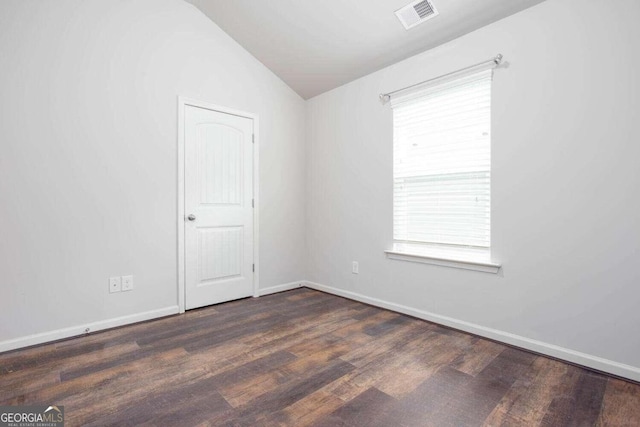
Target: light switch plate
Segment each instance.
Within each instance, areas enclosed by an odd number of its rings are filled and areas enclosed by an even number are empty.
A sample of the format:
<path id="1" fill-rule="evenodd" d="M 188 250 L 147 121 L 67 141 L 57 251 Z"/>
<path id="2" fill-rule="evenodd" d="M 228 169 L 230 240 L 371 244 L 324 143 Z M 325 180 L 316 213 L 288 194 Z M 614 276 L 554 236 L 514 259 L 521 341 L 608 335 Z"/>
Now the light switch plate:
<path id="1" fill-rule="evenodd" d="M 359 263 L 357 261 L 353 261 L 352 264 L 352 273 L 355 274 L 359 274 Z"/>
<path id="2" fill-rule="evenodd" d="M 109 278 L 109 292 L 111 293 L 120 292 L 122 289 L 121 278 L 119 277 L 113 277 Z"/>
<path id="3" fill-rule="evenodd" d="M 129 275 L 130 276 L 122 276 L 122 291 L 129 291 L 133 290 L 134 285 L 133 284 L 133 276 Z"/>

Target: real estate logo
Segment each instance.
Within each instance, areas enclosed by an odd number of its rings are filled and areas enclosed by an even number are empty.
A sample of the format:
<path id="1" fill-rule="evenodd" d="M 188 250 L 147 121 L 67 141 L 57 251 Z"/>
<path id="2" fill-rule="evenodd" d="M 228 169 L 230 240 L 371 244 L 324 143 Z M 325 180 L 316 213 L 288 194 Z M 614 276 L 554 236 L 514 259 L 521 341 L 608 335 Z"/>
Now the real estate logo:
<path id="1" fill-rule="evenodd" d="M 64 406 L 43 406 L 0 406 L 0 427 L 64 427 Z"/>

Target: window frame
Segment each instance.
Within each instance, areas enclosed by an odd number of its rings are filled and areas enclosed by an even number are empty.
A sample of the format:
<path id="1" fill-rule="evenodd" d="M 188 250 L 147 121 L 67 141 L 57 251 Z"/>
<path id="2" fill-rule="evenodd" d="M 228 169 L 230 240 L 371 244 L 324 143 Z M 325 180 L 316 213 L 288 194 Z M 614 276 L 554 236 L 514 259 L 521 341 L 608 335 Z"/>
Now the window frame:
<path id="1" fill-rule="evenodd" d="M 432 241 L 416 241 L 396 239 L 396 222 L 398 218 L 396 214 L 396 190 L 396 154 L 397 146 L 395 126 L 395 113 L 393 119 L 394 133 L 393 204 L 393 248 L 384 252 L 389 259 L 424 263 L 492 273 L 497 273 L 502 265 L 492 261 L 491 256 L 491 230 L 492 226 L 491 201 L 491 137 L 490 130 L 488 144 L 489 165 L 488 172 L 488 229 L 486 239 L 487 245 L 481 247 L 465 244 L 461 244 Z M 475 78 L 481 81 L 480 73 L 486 72 L 488 68 L 455 76 L 449 80 L 424 88 L 413 91 L 394 103 L 392 99 L 392 107 L 402 108 L 402 104 L 408 101 L 415 104 L 423 99 L 428 100 L 430 94 L 449 90 L 453 93 L 457 83 L 462 81 L 466 78 L 473 82 Z M 491 120 L 491 93 L 489 99 L 489 120 Z M 447 174 L 424 174 L 427 177 Z M 492 85 L 491 80 L 488 85 L 491 92 Z M 490 80 L 493 76 L 493 71 L 491 71 Z"/>

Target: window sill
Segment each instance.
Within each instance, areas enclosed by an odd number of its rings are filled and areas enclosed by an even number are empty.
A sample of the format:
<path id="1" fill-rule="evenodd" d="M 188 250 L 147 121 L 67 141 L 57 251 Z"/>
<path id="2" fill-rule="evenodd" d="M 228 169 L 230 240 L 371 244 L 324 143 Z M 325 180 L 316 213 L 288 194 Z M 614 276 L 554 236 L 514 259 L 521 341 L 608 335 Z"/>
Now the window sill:
<path id="1" fill-rule="evenodd" d="M 477 271 L 495 274 L 500 270 L 501 265 L 490 261 L 489 250 L 474 250 L 443 248 L 435 246 L 396 243 L 393 249 L 385 251 L 387 258 L 397 260 L 420 263 Z"/>

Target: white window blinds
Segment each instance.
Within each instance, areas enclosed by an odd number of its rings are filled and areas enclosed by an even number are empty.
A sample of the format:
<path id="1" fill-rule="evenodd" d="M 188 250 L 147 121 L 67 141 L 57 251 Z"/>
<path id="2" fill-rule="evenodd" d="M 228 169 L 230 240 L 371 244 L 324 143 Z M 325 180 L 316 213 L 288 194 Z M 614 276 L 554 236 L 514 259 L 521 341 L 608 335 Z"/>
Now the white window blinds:
<path id="1" fill-rule="evenodd" d="M 400 98 L 392 99 L 394 130 L 394 240 L 398 242 L 432 243 L 484 247 L 490 247 L 490 178 L 491 174 L 490 157 L 490 113 L 492 70 L 485 70 L 433 86 Z"/>

